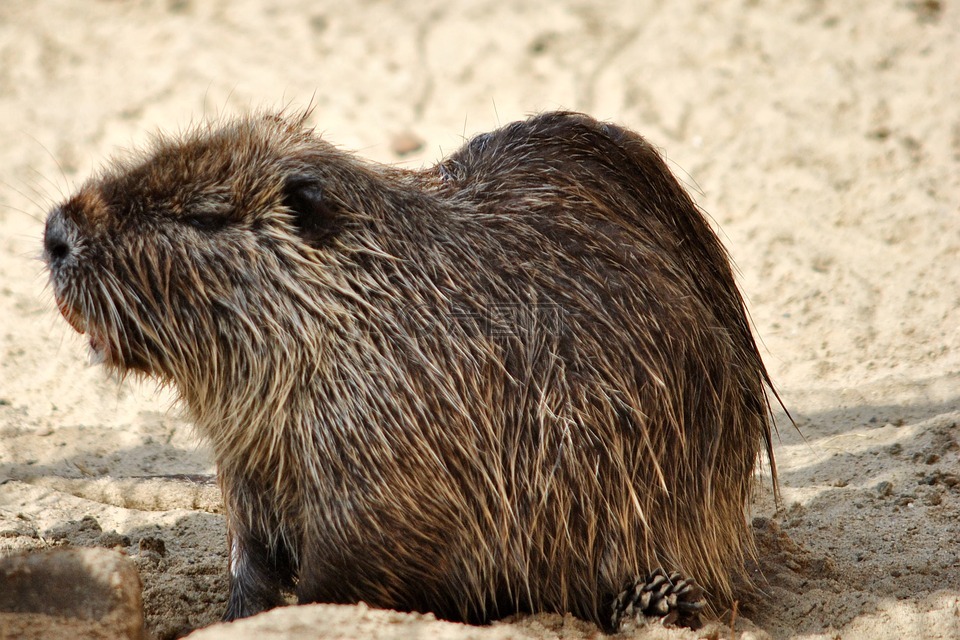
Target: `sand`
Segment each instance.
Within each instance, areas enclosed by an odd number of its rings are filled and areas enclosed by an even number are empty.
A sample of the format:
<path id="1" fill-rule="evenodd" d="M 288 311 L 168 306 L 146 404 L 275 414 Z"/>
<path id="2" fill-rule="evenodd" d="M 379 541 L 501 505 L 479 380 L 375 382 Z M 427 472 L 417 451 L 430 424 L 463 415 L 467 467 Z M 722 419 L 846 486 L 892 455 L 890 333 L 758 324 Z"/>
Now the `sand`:
<path id="1" fill-rule="evenodd" d="M 735 635 L 782 638 L 960 638 L 960 148 L 960 4 L 943 0 L 839 3 L 754 0 L 687 3 L 595 1 L 253 2 L 42 0 L 0 4 L 0 487 L 0 553 L 68 544 L 122 548 L 142 572 L 148 629 L 158 638 L 170 638 L 216 622 L 226 600 L 224 526 L 209 453 L 195 437 L 169 392 L 132 380 L 117 382 L 87 363 L 85 343 L 57 316 L 38 256 L 45 212 L 113 155 L 148 144 L 152 133 L 256 109 L 315 106 L 311 121 L 326 139 L 375 160 L 415 167 L 434 162 L 472 135 L 536 112 L 563 106 L 636 128 L 658 146 L 715 223 L 735 261 L 767 365 L 800 431 L 781 416 L 777 453 L 784 497 L 778 507 L 761 472 L 751 513 L 759 539 L 766 595 L 736 616 Z M 480 630 L 357 607 L 297 610 L 332 624 L 327 637 L 394 637 L 397 616 L 426 637 L 597 638 L 597 629 L 569 618 L 533 615 Z M 698 637 L 653 626 L 636 630 L 637 637 Z M 197 637 L 232 637 L 239 626 L 207 630 Z M 730 637 L 728 628 L 714 625 L 698 635 Z"/>

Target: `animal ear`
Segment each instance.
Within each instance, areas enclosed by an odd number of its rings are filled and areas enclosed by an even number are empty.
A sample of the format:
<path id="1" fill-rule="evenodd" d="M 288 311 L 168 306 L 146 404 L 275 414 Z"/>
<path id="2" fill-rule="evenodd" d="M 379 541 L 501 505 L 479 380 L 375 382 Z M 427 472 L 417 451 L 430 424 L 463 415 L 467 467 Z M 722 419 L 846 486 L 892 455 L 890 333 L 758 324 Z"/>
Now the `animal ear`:
<path id="1" fill-rule="evenodd" d="M 337 207 L 330 195 L 326 193 L 320 181 L 314 177 L 298 175 L 287 179 L 283 191 L 283 204 L 293 216 L 294 223 L 301 237 L 310 245 L 317 246 L 322 244 L 336 233 L 341 226 L 341 222 Z"/>

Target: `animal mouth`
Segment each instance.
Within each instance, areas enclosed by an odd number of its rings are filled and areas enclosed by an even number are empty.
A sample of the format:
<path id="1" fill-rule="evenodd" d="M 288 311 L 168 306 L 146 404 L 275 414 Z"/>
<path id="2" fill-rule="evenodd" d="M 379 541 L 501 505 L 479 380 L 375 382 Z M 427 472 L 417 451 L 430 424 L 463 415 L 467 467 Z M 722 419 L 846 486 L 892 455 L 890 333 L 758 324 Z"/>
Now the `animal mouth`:
<path id="1" fill-rule="evenodd" d="M 71 327 L 80 334 L 86 333 L 86 323 L 82 315 L 71 305 L 64 299 L 58 296 L 57 301 L 58 310 Z"/>
<path id="2" fill-rule="evenodd" d="M 72 305 L 63 298 L 57 297 L 57 304 L 60 313 L 70 326 L 81 335 L 86 335 L 88 339 L 88 343 L 91 355 L 91 360 L 95 363 L 102 363 L 106 360 L 107 352 L 107 343 L 99 333 L 89 324 L 81 313 Z"/>

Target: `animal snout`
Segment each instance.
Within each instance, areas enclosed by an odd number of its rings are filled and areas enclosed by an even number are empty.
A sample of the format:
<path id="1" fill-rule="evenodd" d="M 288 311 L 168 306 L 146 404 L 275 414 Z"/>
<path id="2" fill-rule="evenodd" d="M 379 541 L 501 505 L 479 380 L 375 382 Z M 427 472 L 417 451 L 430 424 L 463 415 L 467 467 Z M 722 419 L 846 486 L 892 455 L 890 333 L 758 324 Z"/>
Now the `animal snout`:
<path id="1" fill-rule="evenodd" d="M 76 249 L 70 227 L 71 223 L 64 214 L 62 208 L 57 208 L 48 215 L 45 227 L 43 243 L 44 250 L 43 255 L 44 260 L 50 268 L 60 267 L 67 262 L 75 255 Z"/>

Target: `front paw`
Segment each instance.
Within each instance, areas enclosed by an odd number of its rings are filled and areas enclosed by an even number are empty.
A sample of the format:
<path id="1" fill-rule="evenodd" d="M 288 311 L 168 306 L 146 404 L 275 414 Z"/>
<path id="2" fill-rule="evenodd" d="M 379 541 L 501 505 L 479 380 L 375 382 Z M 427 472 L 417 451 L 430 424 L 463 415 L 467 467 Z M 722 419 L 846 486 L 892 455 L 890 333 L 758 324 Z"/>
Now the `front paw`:
<path id="1" fill-rule="evenodd" d="M 230 584 L 228 604 L 223 617 L 224 622 L 254 615 L 261 612 L 284 604 L 281 588 L 288 570 L 283 571 L 283 576 L 277 565 L 275 553 L 270 553 L 265 545 L 251 538 L 232 534 L 230 544 Z"/>
<path id="2" fill-rule="evenodd" d="M 227 608 L 221 620 L 227 622 L 255 615 L 262 612 L 286 604 L 281 597 L 270 597 L 265 594 L 252 594 L 239 589 L 232 585 L 230 591 Z"/>

